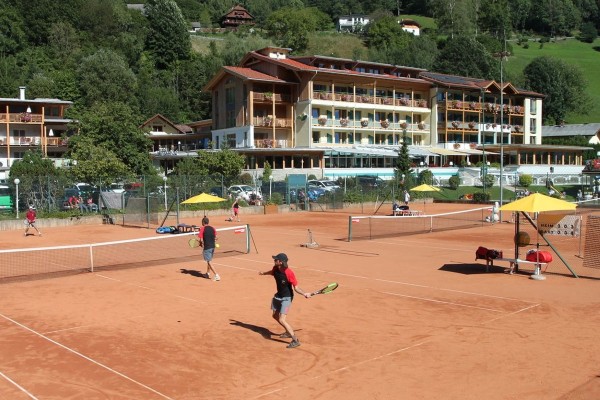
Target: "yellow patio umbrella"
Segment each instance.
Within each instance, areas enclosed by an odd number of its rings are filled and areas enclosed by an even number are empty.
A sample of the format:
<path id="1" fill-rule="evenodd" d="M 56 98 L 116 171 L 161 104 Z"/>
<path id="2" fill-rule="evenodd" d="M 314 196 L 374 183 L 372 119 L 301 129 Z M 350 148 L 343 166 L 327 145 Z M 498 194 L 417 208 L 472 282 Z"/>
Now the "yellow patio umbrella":
<path id="1" fill-rule="evenodd" d="M 190 204 L 209 203 L 213 203 L 225 201 L 227 200 L 220 197 L 205 193 L 200 193 L 202 194 L 199 194 L 189 198 L 181 203 L 182 204 Z"/>
<path id="2" fill-rule="evenodd" d="M 576 210 L 577 205 L 566 201 L 538 193 L 535 193 L 528 196 L 504 205 L 499 208 L 500 211 L 513 211 L 527 213 L 537 213 L 555 211 L 571 211 Z M 537 264 L 534 273 L 531 277 L 532 279 L 541 280 L 545 279 L 540 272 L 540 266 Z M 539 263 L 539 228 L 536 222 L 536 248 L 538 256 L 537 260 Z M 519 220 L 518 213 L 515 225 L 515 238 L 519 233 Z M 577 276 L 573 270 L 565 263 L 565 264 L 571 271 L 576 278 Z M 517 255 L 517 247 L 515 252 Z"/>
<path id="3" fill-rule="evenodd" d="M 535 193 L 528 196 L 504 205 L 499 208 L 500 211 L 540 212 L 551 211 L 567 211 L 576 209 L 576 204 L 538 193 Z"/>
<path id="4" fill-rule="evenodd" d="M 420 185 L 410 189 L 410 191 L 419 192 L 439 192 L 442 190 L 438 188 L 427 184 L 422 184 Z M 424 212 L 425 210 L 425 198 L 424 200 Z"/>

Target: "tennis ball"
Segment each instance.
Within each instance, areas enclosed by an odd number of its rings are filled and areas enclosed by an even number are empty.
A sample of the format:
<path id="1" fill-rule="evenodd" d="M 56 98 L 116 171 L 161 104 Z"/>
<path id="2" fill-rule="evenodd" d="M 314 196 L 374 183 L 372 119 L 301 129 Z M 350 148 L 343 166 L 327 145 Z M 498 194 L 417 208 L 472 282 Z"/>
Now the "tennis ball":
<path id="1" fill-rule="evenodd" d="M 216 244 L 215 246 L 216 248 L 220 248 L 220 244 Z"/>

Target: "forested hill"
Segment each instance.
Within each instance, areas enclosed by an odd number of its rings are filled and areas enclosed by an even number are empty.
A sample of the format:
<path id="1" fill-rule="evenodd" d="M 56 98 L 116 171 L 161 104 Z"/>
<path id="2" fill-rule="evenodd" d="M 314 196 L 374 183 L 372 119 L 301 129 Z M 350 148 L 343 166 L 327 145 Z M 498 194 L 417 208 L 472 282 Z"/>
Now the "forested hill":
<path id="1" fill-rule="evenodd" d="M 124 0 L 0 0 L 0 97 L 17 97 L 19 86 L 27 86 L 27 97 L 59 98 L 74 101 L 71 116 L 83 121 L 88 120 L 101 110 L 132 117 L 134 125 L 159 112 L 175 122 L 187 122 L 210 117 L 209 95 L 200 91 L 205 83 L 224 65 L 235 65 L 247 51 L 273 44 L 292 48 L 295 54 L 333 54 L 325 45 L 333 40 L 342 49 L 347 42 L 354 43 L 350 57 L 387 63 L 419 67 L 440 72 L 492 79 L 500 79 L 500 62 L 496 55 L 506 50 L 517 55 L 517 41 L 522 49 L 529 38 L 543 38 L 549 48 L 555 36 L 578 36 L 591 54 L 598 55 L 592 49 L 600 21 L 597 1 L 547 0 L 500 0 L 492 2 L 480 0 L 368 0 L 258 0 L 240 2 L 256 19 L 255 27 L 217 37 L 224 45 L 218 47 L 215 40 L 202 52 L 194 51 L 190 37 L 190 22 L 197 22 L 206 27 L 217 26 L 222 16 L 239 2 L 228 0 L 149 0 L 144 2 L 145 12 L 127 8 Z M 586 91 L 594 90 L 584 80 L 587 73 L 554 57 L 513 70 L 510 55 L 507 63 L 508 79 L 523 87 L 547 94 L 544 115 L 550 122 L 561 120 L 590 104 L 594 105 Z M 344 35 L 334 33 L 335 17 L 347 14 L 368 14 L 372 21 L 362 32 Z M 421 36 L 417 37 L 402 31 L 398 23 L 398 15 L 429 18 Z M 539 70 L 552 71 L 561 78 L 567 70 L 569 79 L 552 77 L 546 82 L 532 78 Z"/>

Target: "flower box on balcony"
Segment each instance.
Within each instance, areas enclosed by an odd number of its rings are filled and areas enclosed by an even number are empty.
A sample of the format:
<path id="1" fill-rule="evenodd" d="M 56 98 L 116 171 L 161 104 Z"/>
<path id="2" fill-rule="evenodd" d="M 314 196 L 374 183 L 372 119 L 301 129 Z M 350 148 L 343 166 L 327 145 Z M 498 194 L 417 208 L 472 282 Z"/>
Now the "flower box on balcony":
<path id="1" fill-rule="evenodd" d="M 406 106 L 409 104 L 409 99 L 405 98 L 400 98 L 399 101 L 401 105 Z"/>
<path id="2" fill-rule="evenodd" d="M 475 110 L 477 106 L 475 102 L 471 102 L 469 103 L 469 107 L 471 110 Z"/>
<path id="3" fill-rule="evenodd" d="M 352 99 L 352 95 L 345 94 L 341 96 L 341 100 L 344 101 L 351 101 Z"/>
<path id="4" fill-rule="evenodd" d="M 458 143 L 454 143 L 453 146 L 454 149 L 458 149 L 462 146 Z"/>
<path id="5" fill-rule="evenodd" d="M 384 98 L 383 100 L 383 104 L 385 105 L 389 105 L 393 104 L 393 100 L 390 98 Z"/>
<path id="6" fill-rule="evenodd" d="M 425 124 L 421 122 L 419 123 L 418 124 L 418 129 L 423 130 L 425 129 Z"/>
<path id="7" fill-rule="evenodd" d="M 476 127 L 476 123 L 472 121 L 468 123 L 468 127 L 471 129 L 474 129 Z"/>
<path id="8" fill-rule="evenodd" d="M 383 129 L 384 128 L 388 128 L 390 124 L 388 120 L 386 119 L 382 120 L 381 119 L 380 123 Z"/>
<path id="9" fill-rule="evenodd" d="M 515 125 L 514 128 L 515 131 L 517 132 L 521 132 L 522 127 L 519 125 Z"/>
<path id="10" fill-rule="evenodd" d="M 370 97 L 368 96 L 362 96 L 362 100 L 361 98 L 362 103 L 370 103 L 372 102 Z"/>
<path id="11" fill-rule="evenodd" d="M 367 127 L 369 124 L 369 120 L 366 118 L 362 118 L 360 122 L 362 127 Z"/>
<path id="12" fill-rule="evenodd" d="M 427 105 L 427 101 L 423 99 L 420 99 L 418 102 L 418 106 L 421 107 L 426 107 Z"/>
<path id="13" fill-rule="evenodd" d="M 325 125 L 327 122 L 327 118 L 328 120 L 327 116 L 319 116 L 317 122 L 321 125 Z"/>
<path id="14" fill-rule="evenodd" d="M 460 126 L 460 122 L 458 121 L 452 121 L 451 123 L 452 127 L 456 129 L 457 128 Z"/>
<path id="15" fill-rule="evenodd" d="M 342 127 L 346 127 L 347 126 L 349 122 L 348 118 L 340 118 L 339 122 Z"/>

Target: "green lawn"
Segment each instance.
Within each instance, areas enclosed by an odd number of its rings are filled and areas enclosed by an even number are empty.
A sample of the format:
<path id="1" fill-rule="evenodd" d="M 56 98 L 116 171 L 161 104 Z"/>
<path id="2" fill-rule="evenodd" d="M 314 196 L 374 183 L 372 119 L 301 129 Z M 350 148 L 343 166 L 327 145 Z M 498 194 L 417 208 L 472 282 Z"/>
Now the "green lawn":
<path id="1" fill-rule="evenodd" d="M 542 56 L 551 56 L 562 60 L 570 64 L 576 65 L 580 68 L 587 80 L 587 92 L 592 100 L 591 106 L 587 115 L 581 114 L 569 114 L 566 118 L 567 123 L 581 123 L 598 122 L 600 114 L 600 75 L 598 71 L 600 67 L 600 52 L 593 49 L 594 46 L 600 46 L 600 39 L 597 39 L 593 44 L 583 43 L 575 39 L 566 39 L 555 42 L 544 43 L 541 48 L 539 42 L 529 42 L 529 48 L 526 49 L 513 43 L 513 54 L 504 65 L 507 71 L 510 76 L 521 76 L 524 68 L 535 58 Z"/>

